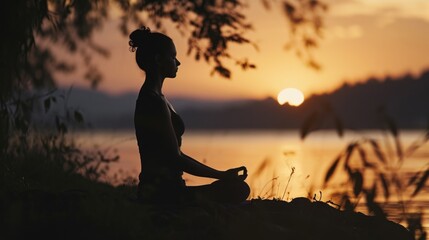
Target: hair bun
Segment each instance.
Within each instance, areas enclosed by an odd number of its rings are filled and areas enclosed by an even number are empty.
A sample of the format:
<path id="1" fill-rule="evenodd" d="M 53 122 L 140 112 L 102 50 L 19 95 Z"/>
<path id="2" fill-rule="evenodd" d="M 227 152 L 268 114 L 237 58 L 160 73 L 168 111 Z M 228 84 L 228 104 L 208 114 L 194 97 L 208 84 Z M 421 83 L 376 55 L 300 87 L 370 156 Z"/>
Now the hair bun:
<path id="1" fill-rule="evenodd" d="M 138 29 L 133 31 L 129 36 L 130 40 L 129 41 L 130 51 L 134 52 L 138 48 L 144 45 L 145 41 L 147 40 L 151 33 L 151 31 L 149 27 L 142 26 L 142 27 Z"/>

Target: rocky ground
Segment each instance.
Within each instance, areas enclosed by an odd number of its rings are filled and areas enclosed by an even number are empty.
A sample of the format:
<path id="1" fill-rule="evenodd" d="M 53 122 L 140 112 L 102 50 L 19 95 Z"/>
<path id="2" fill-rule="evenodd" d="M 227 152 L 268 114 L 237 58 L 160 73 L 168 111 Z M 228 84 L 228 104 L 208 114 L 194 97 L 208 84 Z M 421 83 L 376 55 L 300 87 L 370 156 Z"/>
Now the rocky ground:
<path id="1" fill-rule="evenodd" d="M 383 218 L 370 216 L 355 212 L 341 211 L 331 205 L 318 201 L 311 201 L 305 198 L 297 198 L 289 202 L 273 200 L 265 200 L 255 199 L 239 205 L 229 206 L 206 203 L 199 206 L 189 206 L 180 208 L 169 206 L 158 207 L 141 204 L 107 186 L 104 190 L 90 193 L 86 191 L 74 190 L 59 192 L 50 192 L 34 190 L 8 195 L 3 199 L 4 224 L 3 239 L 111 239 L 265 239 L 308 239 L 333 240 L 338 239 L 387 240 L 402 240 L 413 239 L 409 231 L 402 226 Z"/>

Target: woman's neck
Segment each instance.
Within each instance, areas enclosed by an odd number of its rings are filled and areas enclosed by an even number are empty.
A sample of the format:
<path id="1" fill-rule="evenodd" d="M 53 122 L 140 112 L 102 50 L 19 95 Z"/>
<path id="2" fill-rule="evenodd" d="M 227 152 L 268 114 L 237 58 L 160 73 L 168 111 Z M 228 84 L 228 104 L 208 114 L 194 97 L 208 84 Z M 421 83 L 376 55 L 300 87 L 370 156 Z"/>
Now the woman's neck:
<path id="1" fill-rule="evenodd" d="M 153 91 L 158 94 L 162 96 L 162 89 L 163 83 L 165 78 L 155 74 L 146 74 L 146 78 L 144 83 L 143 86 L 148 89 Z"/>

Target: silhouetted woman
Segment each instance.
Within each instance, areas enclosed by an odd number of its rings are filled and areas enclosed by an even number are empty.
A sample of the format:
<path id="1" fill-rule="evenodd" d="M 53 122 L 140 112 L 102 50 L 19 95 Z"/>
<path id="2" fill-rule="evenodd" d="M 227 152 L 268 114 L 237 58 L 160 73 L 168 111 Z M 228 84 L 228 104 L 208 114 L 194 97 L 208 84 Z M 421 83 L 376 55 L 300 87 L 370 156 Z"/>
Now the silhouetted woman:
<path id="1" fill-rule="evenodd" d="M 180 63 L 176 57 L 176 49 L 172 39 L 165 35 L 157 32 L 151 32 L 149 28 L 144 27 L 131 32 L 129 44 L 132 51 L 136 51 L 136 61 L 138 65 L 146 74 L 146 78 L 140 90 L 136 105 L 134 118 L 135 130 L 141 161 L 141 172 L 139 176 L 138 197 L 140 201 L 148 203 L 169 203 L 174 204 L 195 203 L 201 200 L 215 201 L 221 203 L 238 203 L 244 201 L 248 196 L 250 191 L 248 186 L 244 181 L 247 176 L 247 171 L 245 167 L 234 168 L 224 171 L 220 171 L 207 166 L 188 156 L 180 150 L 181 142 L 181 137 L 186 129 L 182 120 L 162 93 L 162 86 L 166 78 L 175 78 Z M 199 186 L 186 186 L 182 176 L 183 172 L 202 177 L 220 179 L 211 184 Z"/>

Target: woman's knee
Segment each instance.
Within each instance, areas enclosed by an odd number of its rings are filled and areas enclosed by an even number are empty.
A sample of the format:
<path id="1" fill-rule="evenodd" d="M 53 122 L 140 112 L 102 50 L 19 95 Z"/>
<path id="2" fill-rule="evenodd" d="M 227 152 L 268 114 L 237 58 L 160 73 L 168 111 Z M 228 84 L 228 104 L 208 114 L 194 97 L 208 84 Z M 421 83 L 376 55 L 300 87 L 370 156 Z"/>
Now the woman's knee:
<path id="1" fill-rule="evenodd" d="M 250 188 L 248 184 L 244 181 L 239 181 L 241 182 L 237 183 L 237 187 L 236 190 L 238 190 L 242 197 L 241 196 L 242 200 L 242 201 L 246 200 L 250 194 Z"/>
<path id="2" fill-rule="evenodd" d="M 212 185 L 216 187 L 218 193 L 223 201 L 231 203 L 238 203 L 246 200 L 250 193 L 250 189 L 249 185 L 245 182 L 241 180 L 229 180 L 227 181 L 221 180 L 212 183 Z"/>

